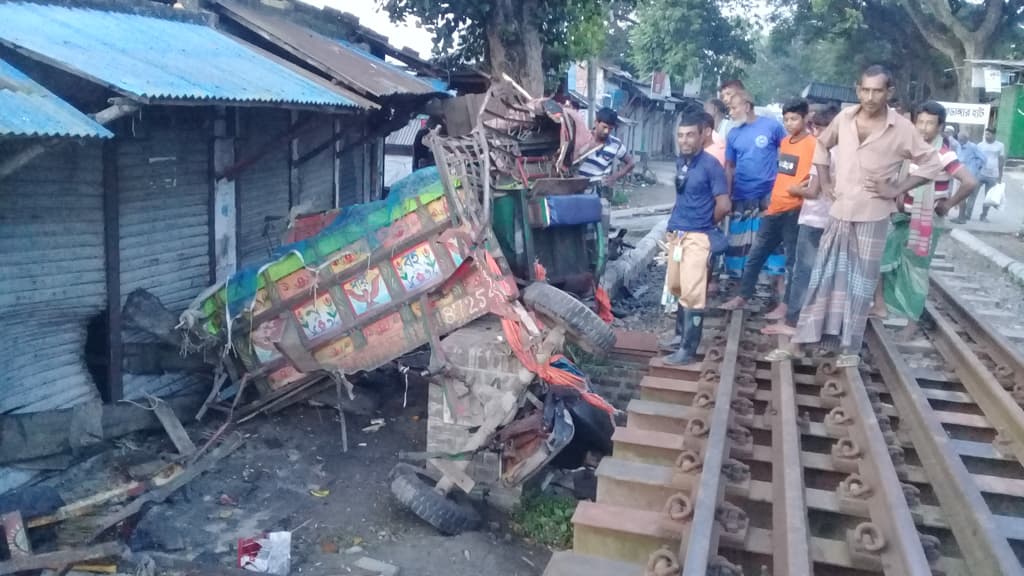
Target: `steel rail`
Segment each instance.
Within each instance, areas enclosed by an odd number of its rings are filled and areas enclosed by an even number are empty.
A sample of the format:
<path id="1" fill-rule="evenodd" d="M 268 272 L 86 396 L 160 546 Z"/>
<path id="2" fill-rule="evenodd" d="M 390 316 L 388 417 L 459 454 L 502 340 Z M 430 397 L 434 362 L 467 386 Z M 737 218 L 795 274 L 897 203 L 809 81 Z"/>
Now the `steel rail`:
<path id="1" fill-rule="evenodd" d="M 847 389 L 842 402 L 853 419 L 851 434 L 861 447 L 862 455 L 859 464 L 861 475 L 873 483 L 877 493 L 868 502 L 871 520 L 875 523 L 887 543 L 879 551 L 883 565 L 893 569 L 885 572 L 905 576 L 931 576 L 932 571 L 924 550 L 902 487 L 864 383 L 857 367 L 849 367 L 841 370 L 845 377 Z"/>
<path id="2" fill-rule="evenodd" d="M 1014 344 L 1005 336 L 992 328 L 991 324 L 983 320 L 963 303 L 955 294 L 947 282 L 932 273 L 930 279 L 934 292 L 948 308 L 948 312 L 995 361 L 1014 371 L 1015 382 L 1024 386 L 1024 356 Z"/>
<path id="3" fill-rule="evenodd" d="M 925 310 L 926 316 L 931 318 L 935 325 L 935 331 L 931 333 L 933 345 L 950 365 L 971 397 L 1001 436 L 1009 441 L 1009 447 L 1018 461 L 1024 464 L 1024 411 L 961 337 L 956 332 L 955 326 L 937 310 L 933 303 L 927 303 Z"/>
<path id="4" fill-rule="evenodd" d="M 726 334 L 727 340 L 721 364 L 720 377 L 715 393 L 714 406 L 710 417 L 708 435 L 700 480 L 696 493 L 697 497 L 688 536 L 680 545 L 679 558 L 683 565 L 682 576 L 706 576 L 710 561 L 717 551 L 717 529 L 716 515 L 718 506 L 723 497 L 722 469 L 729 446 L 727 434 L 732 414 L 731 404 L 735 387 L 738 354 L 743 325 L 743 310 L 736 310 L 731 312 Z"/>
<path id="5" fill-rule="evenodd" d="M 881 373 L 901 420 L 907 422 L 912 442 L 943 511 L 946 520 L 973 574 L 994 576 L 1019 573 L 1022 568 L 1005 536 L 1001 535 L 986 502 L 962 460 L 952 447 L 948 436 L 902 355 L 886 335 L 880 320 L 874 319 L 869 322 L 866 341 L 874 359 L 874 363 Z"/>
<path id="6" fill-rule="evenodd" d="M 791 576 L 809 576 L 813 575 L 808 522 L 808 509 L 805 499 L 804 472 L 800 457 L 800 444 L 801 434 L 798 426 L 799 412 L 791 362 L 778 362 L 772 364 L 772 402 L 775 414 L 772 420 L 772 449 L 780 455 L 779 460 L 772 465 L 772 490 L 773 536 L 779 540 L 773 557 L 773 573 Z M 784 343 L 780 336 L 780 346 Z"/>

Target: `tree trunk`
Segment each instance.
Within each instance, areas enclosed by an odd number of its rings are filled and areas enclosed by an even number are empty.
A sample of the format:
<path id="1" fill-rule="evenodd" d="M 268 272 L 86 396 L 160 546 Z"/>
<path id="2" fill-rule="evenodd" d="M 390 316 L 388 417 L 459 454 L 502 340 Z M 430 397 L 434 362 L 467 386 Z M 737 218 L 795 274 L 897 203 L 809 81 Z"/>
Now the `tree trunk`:
<path id="1" fill-rule="evenodd" d="M 544 91 L 543 48 L 540 30 L 540 24 L 535 15 L 540 11 L 539 0 L 497 0 L 492 4 L 486 27 L 488 50 L 488 59 L 492 77 L 500 79 L 505 72 L 531 94 L 537 97 L 542 96 Z"/>

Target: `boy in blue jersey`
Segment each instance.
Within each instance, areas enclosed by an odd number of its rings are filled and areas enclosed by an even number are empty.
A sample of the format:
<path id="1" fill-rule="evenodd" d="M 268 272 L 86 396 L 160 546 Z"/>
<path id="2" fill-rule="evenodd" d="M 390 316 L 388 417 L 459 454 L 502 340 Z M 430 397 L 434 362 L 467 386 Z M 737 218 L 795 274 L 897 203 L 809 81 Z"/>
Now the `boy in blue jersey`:
<path id="1" fill-rule="evenodd" d="M 675 337 L 661 344 L 668 347 L 678 341 L 678 348 L 664 359 L 665 364 L 679 366 L 693 364 L 702 335 L 704 314 L 707 301 L 708 265 L 716 238 L 721 236 L 715 225 L 730 212 L 731 207 L 724 170 L 717 160 L 704 150 L 704 143 L 712 127 L 706 124 L 701 112 L 689 112 L 684 114 L 677 129 L 677 142 L 679 150 L 676 179 L 676 200 L 668 225 L 668 248 L 666 288 L 678 301 L 676 316 Z"/>

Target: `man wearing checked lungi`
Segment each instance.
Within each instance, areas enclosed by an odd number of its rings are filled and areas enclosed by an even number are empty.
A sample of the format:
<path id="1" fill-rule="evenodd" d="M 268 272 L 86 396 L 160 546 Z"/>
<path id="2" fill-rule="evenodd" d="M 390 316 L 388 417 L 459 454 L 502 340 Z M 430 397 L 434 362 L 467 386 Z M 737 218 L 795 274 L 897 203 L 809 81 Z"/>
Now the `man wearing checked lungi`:
<path id="1" fill-rule="evenodd" d="M 823 234 L 796 331 L 789 347 L 777 349 L 768 354 L 769 361 L 784 361 L 799 354 L 801 345 L 818 344 L 825 350 L 838 353 L 837 367 L 858 366 L 862 342 L 880 273 L 881 260 L 890 226 L 890 216 L 897 208 L 896 199 L 916 187 L 943 176 L 943 165 L 935 147 L 925 142 L 912 123 L 887 105 L 893 91 L 891 74 L 882 66 L 871 66 L 862 73 L 857 83 L 857 93 L 860 104 L 843 110 L 820 135 L 814 161 L 824 192 L 834 196 L 829 221 Z M 911 160 L 918 168 L 913 174 L 897 182 L 904 160 Z M 829 150 L 836 149 L 836 175 L 831 175 Z"/>
<path id="2" fill-rule="evenodd" d="M 704 140 L 712 128 L 700 110 L 684 113 L 677 129 L 678 156 L 676 179 L 676 200 L 668 225 L 666 291 L 677 300 L 675 334 L 659 344 L 675 350 L 663 360 L 666 364 L 681 366 L 693 363 L 702 336 L 704 315 L 707 301 L 708 265 L 712 253 L 724 250 L 725 237 L 715 225 L 731 211 L 731 206 L 724 169 L 716 159 L 704 150 Z"/>

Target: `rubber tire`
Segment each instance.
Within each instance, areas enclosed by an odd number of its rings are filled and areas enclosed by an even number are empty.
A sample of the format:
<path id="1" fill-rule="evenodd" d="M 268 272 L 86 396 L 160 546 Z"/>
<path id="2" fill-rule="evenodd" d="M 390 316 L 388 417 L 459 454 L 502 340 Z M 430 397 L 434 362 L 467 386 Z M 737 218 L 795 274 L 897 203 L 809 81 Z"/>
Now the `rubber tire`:
<path id="1" fill-rule="evenodd" d="M 610 326 L 584 304 L 569 294 L 547 283 L 538 282 L 530 285 L 522 293 L 522 300 L 527 307 L 564 328 L 569 339 L 589 353 L 602 358 L 615 347 L 616 337 Z"/>
<path id="2" fill-rule="evenodd" d="M 391 492 L 398 501 L 420 518 L 445 535 L 453 536 L 462 532 L 476 529 L 481 524 L 481 517 L 469 504 L 462 504 L 434 490 L 434 486 L 426 481 L 430 479 L 425 471 L 407 464 L 398 464 L 391 472 Z"/>

